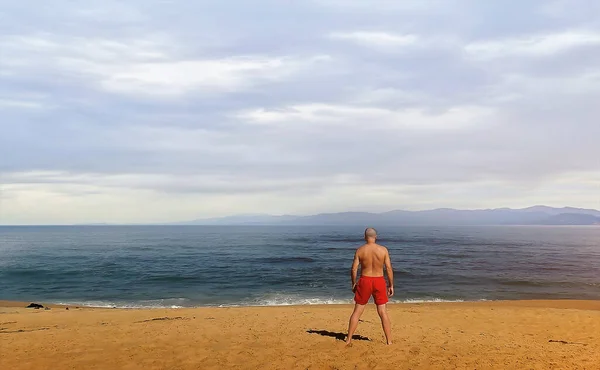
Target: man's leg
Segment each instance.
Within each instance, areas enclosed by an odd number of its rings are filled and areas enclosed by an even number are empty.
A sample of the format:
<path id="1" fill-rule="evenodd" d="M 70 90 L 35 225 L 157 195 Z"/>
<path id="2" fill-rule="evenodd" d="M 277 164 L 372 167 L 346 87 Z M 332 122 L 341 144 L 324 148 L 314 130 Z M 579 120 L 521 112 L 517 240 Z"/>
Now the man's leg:
<path id="1" fill-rule="evenodd" d="M 365 309 L 366 305 L 355 304 L 355 307 L 353 312 L 350 318 L 349 323 L 348 335 L 346 340 L 346 344 L 350 346 L 352 339 L 352 337 L 357 328 L 359 321 L 359 320 Z"/>
<path id="2" fill-rule="evenodd" d="M 385 334 L 386 340 L 388 345 L 392 345 L 391 332 L 391 322 L 388 315 L 387 311 L 387 307 L 386 304 L 382 304 L 384 305 L 377 305 L 377 311 L 382 323 L 383 330 Z"/>

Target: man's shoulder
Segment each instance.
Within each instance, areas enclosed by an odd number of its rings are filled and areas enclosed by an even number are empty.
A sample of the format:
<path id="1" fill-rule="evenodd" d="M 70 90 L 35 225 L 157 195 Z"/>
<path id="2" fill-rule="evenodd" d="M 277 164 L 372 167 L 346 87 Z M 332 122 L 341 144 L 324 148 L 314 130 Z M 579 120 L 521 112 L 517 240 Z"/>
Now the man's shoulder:
<path id="1" fill-rule="evenodd" d="M 386 252 L 388 251 L 387 247 L 379 244 L 377 246 L 382 249 L 382 250 Z"/>
<path id="2" fill-rule="evenodd" d="M 356 253 L 360 253 L 362 252 L 369 247 L 367 244 L 364 244 L 360 246 L 356 249 Z"/>

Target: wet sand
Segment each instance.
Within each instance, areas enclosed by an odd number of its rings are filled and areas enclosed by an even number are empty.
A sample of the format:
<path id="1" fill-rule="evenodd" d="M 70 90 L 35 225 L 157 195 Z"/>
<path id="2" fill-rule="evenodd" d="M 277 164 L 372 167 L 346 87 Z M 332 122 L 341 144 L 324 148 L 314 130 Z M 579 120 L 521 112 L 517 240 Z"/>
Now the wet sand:
<path id="1" fill-rule="evenodd" d="M 600 301 L 505 301 L 501 302 L 401 304 L 389 305 L 395 344 L 386 346 L 374 305 L 367 307 L 356 334 L 360 336 L 349 349 L 342 342 L 352 307 L 343 305 L 223 308 L 163 309 L 99 309 L 52 306 L 51 310 L 24 309 L 27 304 L 15 302 L 0 302 L 0 369 L 315 369 L 600 369 Z"/>

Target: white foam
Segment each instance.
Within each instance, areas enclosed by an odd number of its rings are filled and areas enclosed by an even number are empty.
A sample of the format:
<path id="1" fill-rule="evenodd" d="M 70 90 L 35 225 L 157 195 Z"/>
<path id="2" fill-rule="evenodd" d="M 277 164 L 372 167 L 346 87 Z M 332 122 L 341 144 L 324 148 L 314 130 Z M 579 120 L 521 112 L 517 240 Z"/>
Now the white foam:
<path id="1" fill-rule="evenodd" d="M 274 306 L 319 305 L 346 304 L 352 303 L 352 300 L 348 299 L 337 299 L 330 297 L 306 297 L 295 294 L 273 293 L 269 293 L 261 296 L 253 300 L 243 302 L 240 306 Z"/>
<path id="2" fill-rule="evenodd" d="M 252 301 L 247 301 L 240 304 L 230 305 L 221 305 L 218 307 L 262 306 L 280 306 L 313 305 L 329 305 L 350 304 L 354 304 L 353 299 L 341 299 L 322 297 L 318 298 L 314 297 L 304 297 L 292 294 L 272 293 L 270 294 L 264 295 Z M 406 304 L 429 303 L 460 302 L 465 302 L 461 299 L 452 300 L 434 297 L 428 298 L 412 298 L 400 300 L 398 299 L 391 299 L 389 303 L 392 304 Z"/>
<path id="3" fill-rule="evenodd" d="M 449 300 L 438 298 L 427 298 L 423 299 L 407 299 L 399 301 L 395 301 L 391 303 L 395 303 L 415 304 L 419 303 L 447 303 L 460 302 L 464 302 L 464 300 L 456 299 L 458 300 Z"/>
<path id="4" fill-rule="evenodd" d="M 68 301 L 54 302 L 56 305 L 77 306 L 95 308 L 108 308 L 131 309 L 151 309 L 172 308 L 174 309 L 188 307 L 192 305 L 185 305 L 185 303 L 189 303 L 189 300 L 185 298 L 168 298 L 170 299 L 150 300 L 143 300 L 134 302 L 112 301 Z"/>
<path id="5" fill-rule="evenodd" d="M 154 300 L 143 300 L 134 302 L 112 301 L 68 301 L 54 302 L 55 304 L 71 306 L 76 306 L 96 308 L 142 309 L 159 309 L 170 308 L 174 309 L 196 307 L 219 307 L 223 308 L 232 307 L 282 306 L 332 305 L 343 305 L 354 304 L 353 299 L 341 299 L 329 297 L 307 297 L 294 294 L 273 293 L 266 294 L 251 300 L 246 300 L 238 303 L 224 304 L 194 304 L 189 299 L 183 298 L 174 298 Z M 428 297 L 424 298 L 391 299 L 389 304 L 409 304 L 457 302 L 463 302 L 466 300 L 458 299 L 452 300 L 433 297 Z M 486 301 L 485 299 L 481 299 L 476 301 Z"/>

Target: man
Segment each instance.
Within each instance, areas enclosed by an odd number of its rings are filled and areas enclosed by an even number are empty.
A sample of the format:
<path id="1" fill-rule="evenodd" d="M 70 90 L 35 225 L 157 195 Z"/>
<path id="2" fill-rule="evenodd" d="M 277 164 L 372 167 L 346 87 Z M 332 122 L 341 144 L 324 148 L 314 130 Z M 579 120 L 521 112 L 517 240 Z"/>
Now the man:
<path id="1" fill-rule="evenodd" d="M 368 227 L 365 231 L 365 238 L 366 244 L 357 249 L 351 270 L 352 290 L 355 294 L 355 306 L 354 311 L 349 321 L 348 335 L 346 341 L 347 346 L 352 346 L 352 337 L 358 325 L 361 316 L 371 296 L 373 296 L 382 325 L 388 346 L 392 344 L 391 333 L 391 323 L 387 311 L 388 296 L 391 297 L 394 293 L 393 272 L 388 250 L 383 246 L 376 244 L 377 234 L 376 230 Z M 389 283 L 387 289 L 383 271 L 385 266 Z M 359 264 L 361 268 L 361 273 L 360 280 L 356 281 Z"/>

